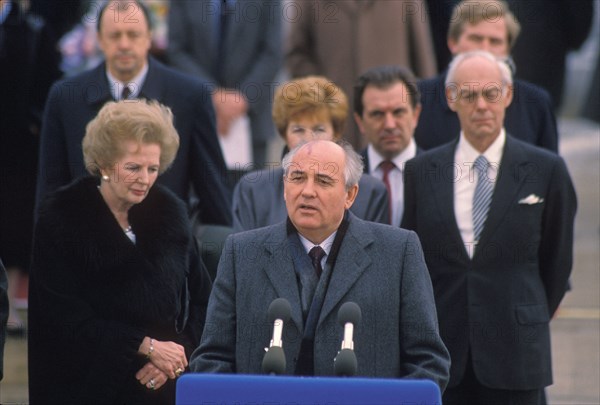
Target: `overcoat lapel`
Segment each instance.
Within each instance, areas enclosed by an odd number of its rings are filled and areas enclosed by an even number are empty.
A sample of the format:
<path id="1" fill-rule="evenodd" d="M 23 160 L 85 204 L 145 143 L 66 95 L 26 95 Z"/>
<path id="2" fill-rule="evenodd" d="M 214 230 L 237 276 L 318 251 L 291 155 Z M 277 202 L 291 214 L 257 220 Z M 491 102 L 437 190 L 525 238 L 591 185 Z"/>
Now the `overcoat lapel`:
<path id="1" fill-rule="evenodd" d="M 497 228 L 502 222 L 510 207 L 515 204 L 518 193 L 528 177 L 528 163 L 525 155 L 511 137 L 507 135 L 504 149 L 497 180 L 495 186 L 489 211 L 481 236 L 479 244 L 483 246 L 488 242 Z M 483 251 L 482 249 L 475 249 L 474 261 L 477 257 L 477 253 Z"/>
<path id="2" fill-rule="evenodd" d="M 427 180 L 429 185 L 429 191 L 440 215 L 443 220 L 450 239 L 456 241 L 456 243 L 463 247 L 462 251 L 463 260 L 470 260 L 456 222 L 456 218 L 454 210 L 454 162 L 454 156 L 457 140 L 446 147 L 441 154 L 431 161 L 429 171 L 418 174 Z M 431 173 L 431 175 L 426 174 Z"/>
<path id="3" fill-rule="evenodd" d="M 349 213 L 350 217 L 350 224 L 339 251 L 320 315 L 318 324 L 320 324 L 339 303 L 366 269 L 372 262 L 367 249 L 370 244 L 374 242 L 374 237 L 367 227 L 363 227 L 353 214 Z"/>
<path id="4" fill-rule="evenodd" d="M 107 101 L 114 101 L 110 89 L 110 85 L 106 73 L 106 64 L 103 63 L 96 67 L 94 72 L 95 80 L 93 81 L 93 85 L 88 86 L 88 88 L 81 89 L 77 89 L 77 91 L 83 91 L 83 98 L 88 105 L 93 105 L 98 111 Z"/>
<path id="5" fill-rule="evenodd" d="M 288 245 L 286 231 L 286 224 L 284 221 L 272 234 L 266 242 L 264 246 L 265 252 L 265 263 L 264 270 L 273 286 L 278 296 L 289 301 L 291 308 L 291 319 L 296 325 L 301 334 L 303 331 L 303 324 L 302 309 L 298 286 L 298 282 L 294 270 L 290 247 Z"/>
<path id="6" fill-rule="evenodd" d="M 158 70 L 158 68 L 153 58 L 149 57 L 148 60 L 148 72 L 140 93 L 140 98 L 144 98 L 150 100 L 164 100 L 163 91 L 163 81 L 161 77 L 162 76 Z"/>

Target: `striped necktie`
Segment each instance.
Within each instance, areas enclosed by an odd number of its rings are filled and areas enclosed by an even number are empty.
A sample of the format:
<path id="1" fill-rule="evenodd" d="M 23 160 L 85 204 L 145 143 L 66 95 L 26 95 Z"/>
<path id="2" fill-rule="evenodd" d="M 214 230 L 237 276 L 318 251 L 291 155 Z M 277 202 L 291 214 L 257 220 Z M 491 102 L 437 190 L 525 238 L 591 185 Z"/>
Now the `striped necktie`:
<path id="1" fill-rule="evenodd" d="M 473 220 L 474 240 L 478 243 L 488 213 L 494 186 L 493 182 L 489 179 L 487 171 L 489 166 L 488 160 L 481 154 L 476 160 L 474 164 L 474 167 L 478 174 L 478 178 L 473 198 L 472 212 Z"/>

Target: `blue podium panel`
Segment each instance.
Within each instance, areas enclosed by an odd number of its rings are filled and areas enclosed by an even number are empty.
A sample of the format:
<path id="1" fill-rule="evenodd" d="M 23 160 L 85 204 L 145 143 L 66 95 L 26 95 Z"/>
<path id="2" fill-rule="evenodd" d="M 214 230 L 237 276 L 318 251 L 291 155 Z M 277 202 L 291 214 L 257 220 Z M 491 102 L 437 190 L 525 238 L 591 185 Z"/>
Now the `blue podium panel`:
<path id="1" fill-rule="evenodd" d="M 406 405 L 441 405 L 441 398 L 439 387 L 431 381 L 421 380 L 314 377 L 268 376 L 248 375 L 185 374 L 177 380 L 176 405 L 285 405 Z"/>

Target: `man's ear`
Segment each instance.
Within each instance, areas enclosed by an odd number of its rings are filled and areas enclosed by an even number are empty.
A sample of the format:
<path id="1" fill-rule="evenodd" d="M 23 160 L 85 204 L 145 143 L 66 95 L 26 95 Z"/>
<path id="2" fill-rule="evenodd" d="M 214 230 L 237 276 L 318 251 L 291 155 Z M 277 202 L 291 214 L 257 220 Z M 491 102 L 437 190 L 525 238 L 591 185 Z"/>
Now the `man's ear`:
<path id="1" fill-rule="evenodd" d="M 356 184 L 349 189 L 347 190 L 345 208 L 348 209 L 352 206 L 355 200 L 358 193 L 359 186 Z"/>
<path id="2" fill-rule="evenodd" d="M 514 95 L 514 89 L 513 85 L 507 85 L 505 99 L 505 108 L 509 108 L 507 107 L 512 103 Z"/>
<path id="3" fill-rule="evenodd" d="M 450 51 L 452 56 L 453 56 L 460 52 L 458 52 L 457 42 L 452 38 L 447 38 L 447 44 L 448 48 Z"/>
<path id="4" fill-rule="evenodd" d="M 456 107 L 455 105 L 457 101 L 458 95 L 457 90 L 450 87 L 445 88 L 445 94 L 447 103 L 449 107 L 452 111 L 456 112 Z"/>

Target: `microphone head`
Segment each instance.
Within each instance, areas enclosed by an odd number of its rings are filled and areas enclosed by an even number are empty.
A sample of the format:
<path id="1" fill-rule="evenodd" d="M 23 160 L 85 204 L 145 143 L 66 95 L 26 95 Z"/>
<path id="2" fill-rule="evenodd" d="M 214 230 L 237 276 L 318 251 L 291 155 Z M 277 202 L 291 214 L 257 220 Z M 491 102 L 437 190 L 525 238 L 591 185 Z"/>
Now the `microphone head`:
<path id="1" fill-rule="evenodd" d="M 352 302 L 345 302 L 340 308 L 338 312 L 338 321 L 343 327 L 347 323 L 352 323 L 355 327 L 360 323 L 362 315 L 360 307 L 356 303 Z"/>
<path id="2" fill-rule="evenodd" d="M 353 350 L 347 349 L 342 349 L 338 354 L 334 360 L 334 371 L 336 376 L 346 376 L 350 377 L 355 375 L 357 370 L 357 361 L 356 356 Z"/>
<path id="3" fill-rule="evenodd" d="M 291 307 L 289 303 L 286 299 L 282 298 L 278 298 L 273 300 L 268 309 L 268 319 L 270 323 L 274 322 L 276 319 L 280 319 L 284 322 L 288 321 L 291 315 Z"/>
<path id="4" fill-rule="evenodd" d="M 278 346 L 271 346 L 265 354 L 263 358 L 262 365 L 262 369 L 263 373 L 268 374 L 273 374 L 280 375 L 285 373 L 286 365 L 286 360 L 284 352 L 282 348 Z"/>

